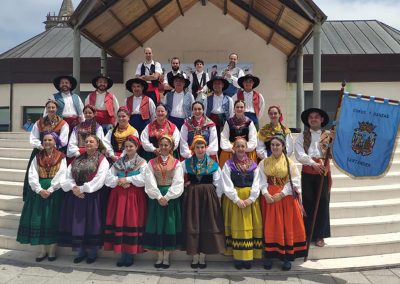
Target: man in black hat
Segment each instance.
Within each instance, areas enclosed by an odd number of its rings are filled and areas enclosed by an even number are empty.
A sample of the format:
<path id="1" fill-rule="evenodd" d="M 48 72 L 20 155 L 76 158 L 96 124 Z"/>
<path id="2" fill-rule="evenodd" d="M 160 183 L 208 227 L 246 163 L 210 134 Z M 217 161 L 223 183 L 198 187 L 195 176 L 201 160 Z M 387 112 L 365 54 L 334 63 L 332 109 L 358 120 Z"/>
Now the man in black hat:
<path id="1" fill-rule="evenodd" d="M 315 242 L 316 246 L 322 247 L 325 245 L 324 238 L 330 237 L 330 219 L 329 215 L 330 189 L 332 184 L 329 165 L 325 169 L 324 160 L 331 136 L 330 131 L 321 129 L 329 123 L 329 117 L 327 113 L 321 109 L 315 108 L 311 108 L 304 111 L 301 115 L 301 119 L 307 128 L 302 135 L 299 135 L 295 143 L 295 157 L 302 165 L 302 193 L 303 205 L 307 215 L 304 219 L 307 235 L 310 233 L 314 211 L 316 204 L 316 198 L 320 183 L 321 178 L 323 177 L 323 186 L 313 234 L 311 241 Z"/>
<path id="2" fill-rule="evenodd" d="M 222 73 L 222 77 L 223 77 L 227 80 L 228 80 L 229 84 L 228 88 L 224 91 L 224 94 L 230 96 L 228 97 L 232 97 L 237 91 L 239 86 L 238 83 L 238 79 L 243 76 L 245 75 L 242 69 L 237 66 L 238 60 L 238 54 L 233 52 L 229 56 L 229 62 L 227 67 Z"/>
<path id="3" fill-rule="evenodd" d="M 181 70 L 180 69 L 180 59 L 177 57 L 173 57 L 171 60 L 171 68 L 172 70 L 168 72 L 164 78 L 164 89 L 165 91 L 169 91 L 173 90 L 173 87 L 169 85 L 169 81 L 173 78 L 172 77 L 178 74 L 182 74 L 185 78 L 187 78 L 186 74 Z"/>
<path id="4" fill-rule="evenodd" d="M 164 97 L 163 102 L 166 106 L 169 115 L 168 119 L 177 126 L 179 130 L 180 130 L 186 118 L 190 118 L 192 115 L 192 110 L 191 108 L 194 101 L 193 95 L 189 92 L 185 91 L 191 82 L 183 76 L 183 74 L 178 73 L 169 80 L 169 84 L 174 90 L 167 93 Z"/>
<path id="5" fill-rule="evenodd" d="M 108 77 L 104 75 L 100 75 L 92 78 L 92 85 L 96 90 L 88 95 L 85 101 L 85 105 L 90 104 L 96 108 L 96 120 L 102 127 L 105 134 L 115 125 L 116 119 L 116 115 L 119 108 L 119 104 L 115 95 L 108 91 L 113 85 L 113 81 Z"/>
<path id="6" fill-rule="evenodd" d="M 264 99 L 262 95 L 258 92 L 253 90 L 258 86 L 260 82 L 259 78 L 250 74 L 246 74 L 248 75 L 243 76 L 238 79 L 238 84 L 242 89 L 238 90 L 237 94 L 235 94 L 232 98 L 233 101 L 241 100 L 245 102 L 245 115 L 252 120 L 257 130 L 259 130 L 259 120 L 262 116 L 264 111 L 265 105 Z"/>
<path id="7" fill-rule="evenodd" d="M 71 92 L 77 87 L 77 82 L 75 78 L 67 75 L 57 77 L 53 80 L 53 84 L 58 91 L 49 98 L 56 101 L 58 105 L 57 111 L 57 115 L 61 116 L 68 124 L 71 132 L 73 128 L 80 122 L 84 121 L 83 108 L 83 104 L 79 96 Z M 43 115 L 47 115 L 46 108 Z"/>

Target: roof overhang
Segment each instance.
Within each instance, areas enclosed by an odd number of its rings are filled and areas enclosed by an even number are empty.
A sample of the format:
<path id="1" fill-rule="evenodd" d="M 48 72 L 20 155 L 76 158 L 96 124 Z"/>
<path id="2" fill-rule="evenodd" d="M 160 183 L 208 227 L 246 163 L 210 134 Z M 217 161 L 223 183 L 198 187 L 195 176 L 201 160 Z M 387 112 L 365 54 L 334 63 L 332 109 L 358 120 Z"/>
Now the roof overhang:
<path id="1" fill-rule="evenodd" d="M 182 16 L 199 1 L 204 5 L 209 2 L 220 8 L 224 15 L 228 14 L 245 26 L 243 27 L 253 32 L 265 40 L 267 44 L 271 44 L 289 57 L 293 55 L 299 47 L 303 46 L 310 37 L 315 23 L 325 21 L 327 17 L 312 0 L 183 0 L 82 0 L 69 21 L 70 25 L 78 28 L 83 35 L 105 50 L 111 55 L 123 58 L 139 47 L 143 47 L 144 43 L 157 33 L 164 31 L 165 27 L 180 16 Z"/>

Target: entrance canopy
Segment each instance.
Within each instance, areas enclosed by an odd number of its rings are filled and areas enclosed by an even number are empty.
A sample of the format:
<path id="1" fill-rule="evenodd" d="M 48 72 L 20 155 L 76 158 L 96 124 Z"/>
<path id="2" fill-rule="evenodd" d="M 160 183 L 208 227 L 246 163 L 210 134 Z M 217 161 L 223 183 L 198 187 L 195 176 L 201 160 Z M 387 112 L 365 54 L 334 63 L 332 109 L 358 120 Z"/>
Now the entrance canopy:
<path id="1" fill-rule="evenodd" d="M 184 16 L 187 11 L 196 4 L 199 0 L 82 0 L 69 21 L 70 25 L 79 29 L 82 34 L 104 49 L 108 53 L 114 56 L 123 58 L 139 47 L 143 47 L 144 43 L 157 33 L 162 31 L 173 21 L 180 16 Z M 299 47 L 301 48 L 310 37 L 315 24 L 324 22 L 327 17 L 312 0 L 200 0 L 203 5 L 213 4 L 220 8 L 224 15 L 228 14 L 238 21 L 243 24 L 244 28 L 250 30 L 265 40 L 266 44 L 271 44 L 289 57 L 295 54 Z"/>

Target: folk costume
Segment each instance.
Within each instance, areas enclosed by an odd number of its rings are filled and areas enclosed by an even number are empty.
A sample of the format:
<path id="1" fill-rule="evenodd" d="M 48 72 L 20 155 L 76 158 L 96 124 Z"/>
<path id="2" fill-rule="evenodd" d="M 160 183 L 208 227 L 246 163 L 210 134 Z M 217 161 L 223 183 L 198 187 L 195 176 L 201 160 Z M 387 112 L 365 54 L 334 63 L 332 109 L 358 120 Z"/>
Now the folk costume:
<path id="1" fill-rule="evenodd" d="M 106 76 L 100 75 L 92 79 L 92 85 L 96 90 L 90 93 L 85 100 L 85 105 L 91 105 L 95 107 L 96 111 L 96 115 L 95 120 L 102 126 L 105 135 L 115 124 L 116 122 L 116 115 L 119 108 L 119 104 L 117 99 L 115 95 L 108 90 L 113 86 L 113 82 L 110 78 Z M 97 80 L 101 78 L 107 79 L 107 88 L 105 92 L 100 92 L 97 87 Z"/>
<path id="2" fill-rule="evenodd" d="M 232 69 L 230 64 L 226 70 L 227 72 L 228 70 L 231 75 L 230 79 L 225 76 L 225 79 L 227 79 L 229 83 L 228 89 L 224 90 L 224 95 L 226 95 L 230 97 L 233 97 L 237 92 L 240 85 L 238 83 L 238 79 L 245 75 L 242 69 L 236 66 L 233 68 Z"/>
<path id="3" fill-rule="evenodd" d="M 125 129 L 120 129 L 118 125 L 113 128 L 113 129 L 109 130 L 107 134 L 104 139 L 104 145 L 106 149 L 106 157 L 110 157 L 114 156 L 119 157 L 123 154 L 124 148 L 124 142 L 126 141 L 127 137 L 132 135 L 138 137 L 138 132 L 134 127 L 129 124 L 128 125 Z"/>
<path id="4" fill-rule="evenodd" d="M 134 78 L 127 81 L 125 85 L 127 90 L 132 93 L 132 84 L 135 83 L 141 84 L 143 87 L 143 92 L 141 96 L 130 95 L 126 100 L 125 104 L 129 112 L 130 116 L 129 123 L 138 131 L 138 135 L 140 136 L 145 127 L 152 121 L 154 121 L 156 115 L 155 114 L 156 107 L 153 101 L 148 96 L 144 95 L 148 87 L 147 82 L 143 80 L 138 78 Z"/>
<path id="5" fill-rule="evenodd" d="M 198 92 L 204 93 L 206 94 L 208 90 L 207 85 L 207 83 L 210 79 L 207 72 L 202 71 L 202 72 L 195 71 L 190 74 L 189 80 L 190 82 L 188 89 L 193 95 L 196 101 L 203 101 L 203 98 L 199 97 Z"/>
<path id="6" fill-rule="evenodd" d="M 211 157 L 213 160 L 218 161 L 217 155 L 218 153 L 218 137 L 216 127 L 214 122 L 210 119 L 204 115 L 198 121 L 193 115 L 191 118 L 187 118 L 181 129 L 180 146 L 180 156 L 186 159 L 190 158 L 193 154 L 192 148 L 191 150 L 189 145 L 192 145 L 193 140 L 196 135 L 202 135 L 207 143 L 207 155 Z"/>
<path id="7" fill-rule="evenodd" d="M 29 170 L 32 161 L 36 156 L 39 151 L 43 149 L 42 143 L 44 134 L 54 132 L 57 134 L 58 138 L 56 142 L 56 148 L 61 151 L 65 153 L 65 148 L 68 143 L 69 127 L 65 120 L 60 117 L 56 115 L 51 119 L 47 116 L 40 118 L 34 125 L 32 130 L 30 134 L 29 142 L 33 148 L 33 150 L 29 159 L 24 181 L 23 194 L 23 200 L 25 200 L 27 193 L 31 190 L 28 179 L 29 174 Z"/>
<path id="8" fill-rule="evenodd" d="M 285 138 L 285 145 L 287 152 L 288 157 L 292 155 L 294 147 L 293 144 L 293 138 L 290 129 L 282 124 L 280 121 L 275 127 L 270 123 L 267 124 L 259 130 L 257 137 L 258 137 L 257 145 L 256 149 L 257 155 L 259 159 L 263 159 L 271 155 L 271 149 L 270 142 L 272 138 L 276 135 L 283 135 Z"/>
<path id="9" fill-rule="evenodd" d="M 263 246 L 262 233 L 262 220 L 260 206 L 258 197 L 259 193 L 258 177 L 259 171 L 255 162 L 247 157 L 243 161 L 239 161 L 235 154 L 232 159 L 228 160 L 225 164 L 222 170 L 222 178 L 225 195 L 222 202 L 224 218 L 226 243 L 226 255 L 233 255 L 234 260 L 240 263 L 251 261 L 254 259 L 261 259 Z M 252 201 L 251 205 L 242 209 L 237 206 L 237 201 L 249 199 Z"/>
<path id="10" fill-rule="evenodd" d="M 222 131 L 220 140 L 220 144 L 221 152 L 219 158 L 219 163 L 221 168 L 224 166 L 225 162 L 231 158 L 232 152 L 233 144 L 237 137 L 242 137 L 246 139 L 247 143 L 247 154 L 250 159 L 257 162 L 257 156 L 255 151 L 257 144 L 257 131 L 252 120 L 245 116 L 243 119 L 238 119 L 236 115 L 226 121 Z"/>
<path id="11" fill-rule="evenodd" d="M 133 262 L 133 254 L 145 252 L 142 246 L 147 210 L 147 198 L 144 189 L 144 173 L 147 164 L 145 160 L 136 153 L 131 159 L 126 155 L 115 162 L 108 172 L 105 184 L 112 189 L 108 201 L 105 231 L 105 237 L 104 250 L 112 250 L 116 253 L 122 253 L 122 262 Z M 129 183 L 129 187 L 123 187 L 117 184 L 120 178 L 126 178 Z M 131 135 L 128 139 L 139 146 L 140 142 L 138 138 Z"/>
<path id="12" fill-rule="evenodd" d="M 232 98 L 233 102 L 238 101 L 236 100 L 241 100 L 245 102 L 245 115 L 252 120 L 257 130 L 259 130 L 259 120 L 262 116 L 264 112 L 265 104 L 264 100 L 263 95 L 258 92 L 254 90 L 259 84 L 260 82 L 259 78 L 249 74 L 246 75 L 238 79 L 238 85 L 243 89 L 239 89 L 236 94 Z M 248 79 L 250 79 L 254 81 L 253 88 L 249 93 L 244 90 L 243 82 Z"/>
<path id="13" fill-rule="evenodd" d="M 323 164 L 325 155 L 330 141 L 330 132 L 322 129 L 314 130 L 307 128 L 301 136 L 300 134 L 296 140 L 294 149 L 296 158 L 302 165 L 301 182 L 303 205 L 307 216 L 304 221 L 308 237 L 310 231 L 313 214 L 315 209 L 316 197 L 321 178 L 321 175 L 312 168 L 312 165 L 316 163 Z M 330 227 L 329 206 L 330 200 L 330 191 L 332 183 L 330 167 L 328 162 L 328 167 L 323 177 L 323 185 L 313 235 L 311 241 L 317 241 L 331 236 Z M 311 108 L 301 113 L 301 118 L 304 124 L 309 127 L 308 120 L 309 113 L 315 112 L 319 113 L 323 119 L 321 127 L 326 126 L 329 122 L 329 117 L 325 111 L 315 108 Z"/>
<path id="14" fill-rule="evenodd" d="M 259 165 L 259 186 L 263 195 L 268 193 L 272 196 L 281 192 L 284 196 L 282 200 L 272 203 L 267 203 L 264 197 L 260 197 L 263 220 L 264 245 L 265 257 L 268 259 L 277 258 L 283 261 L 292 261 L 296 258 L 307 256 L 306 243 L 305 227 L 304 227 L 300 194 L 301 194 L 301 185 L 300 176 L 294 162 L 289 159 L 287 161 L 283 152 L 278 159 L 272 155 L 262 160 Z M 282 136 L 282 143 L 286 142 Z M 288 168 L 291 172 L 289 177 Z"/>
<path id="15" fill-rule="evenodd" d="M 139 63 L 136 70 L 135 75 L 137 76 L 152 75 L 155 73 L 157 73 L 161 75 L 163 72 L 160 63 L 153 60 L 152 61 L 148 63 L 148 62 Z M 145 95 L 152 99 L 155 105 L 157 105 L 160 101 L 160 95 L 158 87 L 159 83 L 159 81 L 157 80 L 147 81 L 148 87 L 145 94 Z"/>
<path id="16" fill-rule="evenodd" d="M 88 257 L 87 262 L 90 263 L 94 262 L 97 256 L 97 249 L 103 245 L 104 215 L 105 210 L 102 198 L 102 191 L 109 166 L 107 159 L 98 150 L 90 155 L 87 152 L 75 159 L 68 167 L 66 178 L 61 181 L 62 188 L 66 193 L 62 206 L 59 230 L 59 246 L 70 247 L 74 250 L 79 250 L 78 257 L 73 261 L 79 263 L 83 258 Z M 76 186 L 80 187 L 80 192 L 84 194 L 84 198 L 80 198 L 74 195 L 72 190 Z M 90 250 L 88 256 L 86 250 Z"/>
<path id="17" fill-rule="evenodd" d="M 223 193 L 221 175 L 218 163 L 211 159 L 207 154 L 200 161 L 195 154 L 191 157 L 182 162 L 183 172 L 187 175 L 189 183 L 185 188 L 183 195 L 183 219 L 184 247 L 189 255 L 202 254 L 222 254 L 225 250 L 225 241 L 222 211 L 219 201 Z M 194 148 L 196 141 L 202 141 L 205 145 L 205 139 L 201 136 L 196 136 L 192 144 Z"/>

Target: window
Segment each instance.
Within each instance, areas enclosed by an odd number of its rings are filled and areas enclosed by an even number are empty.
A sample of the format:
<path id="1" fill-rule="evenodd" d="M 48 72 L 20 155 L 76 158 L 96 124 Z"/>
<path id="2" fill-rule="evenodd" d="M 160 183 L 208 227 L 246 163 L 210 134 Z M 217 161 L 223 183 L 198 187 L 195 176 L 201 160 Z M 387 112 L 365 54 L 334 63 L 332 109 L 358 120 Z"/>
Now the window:
<path id="1" fill-rule="evenodd" d="M 43 116 L 44 108 L 43 106 L 23 106 L 23 118 L 21 122 L 21 128 L 23 128 L 23 125 L 28 122 L 28 118 L 30 118 L 32 123 L 34 123 L 38 120 Z"/>
<path id="2" fill-rule="evenodd" d="M 10 117 L 10 111 L 9 107 L 0 107 L 0 130 L 1 132 L 5 132 L 9 131 Z"/>

